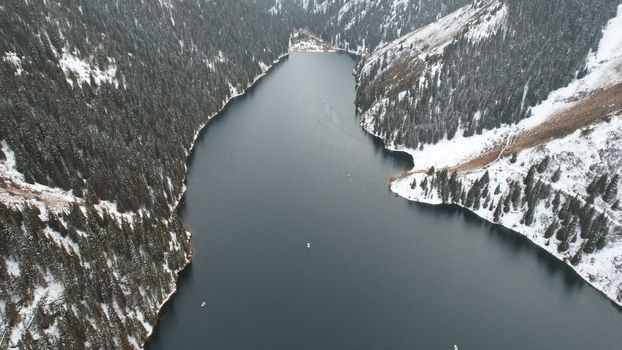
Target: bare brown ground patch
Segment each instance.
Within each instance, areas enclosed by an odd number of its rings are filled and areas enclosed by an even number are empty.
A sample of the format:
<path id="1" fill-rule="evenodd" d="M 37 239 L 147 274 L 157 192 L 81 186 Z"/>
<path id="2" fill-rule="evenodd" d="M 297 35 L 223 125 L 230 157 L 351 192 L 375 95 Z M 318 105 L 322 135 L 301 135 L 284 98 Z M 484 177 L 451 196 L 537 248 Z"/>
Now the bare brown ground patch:
<path id="1" fill-rule="evenodd" d="M 494 147 L 467 161 L 449 168 L 450 171 L 457 171 L 461 172 L 484 167 L 499 159 L 527 149 L 533 148 L 547 143 L 555 139 L 559 139 L 567 136 L 578 130 L 600 122 L 607 121 L 612 113 L 622 110 L 622 83 L 612 87 L 602 90 L 583 99 L 572 107 L 557 114 L 537 127 L 515 136 L 506 145 L 502 144 Z"/>
<path id="2" fill-rule="evenodd" d="M 609 88 L 601 90 L 583 99 L 572 107 L 559 113 L 540 125 L 519 135 L 515 135 L 507 144 L 504 139 L 502 144 L 495 146 L 475 157 L 464 162 L 447 168 L 451 172 L 455 171 L 462 172 L 482 168 L 500 159 L 521 151 L 539 146 L 556 139 L 562 138 L 571 134 L 577 130 L 602 122 L 608 121 L 611 114 L 622 110 L 622 84 L 618 84 Z M 429 170 L 418 168 L 391 177 L 390 182 L 395 182 L 417 173 L 424 173 Z"/>
<path id="3" fill-rule="evenodd" d="M 7 179 L 0 177 L 0 192 L 5 192 L 11 196 L 19 198 L 25 200 L 33 200 L 38 201 L 44 204 L 48 207 L 66 206 L 71 203 L 65 201 L 58 198 L 51 198 L 45 194 L 41 192 L 31 188 L 23 187 Z M 82 200 L 77 198 L 79 204 Z"/>

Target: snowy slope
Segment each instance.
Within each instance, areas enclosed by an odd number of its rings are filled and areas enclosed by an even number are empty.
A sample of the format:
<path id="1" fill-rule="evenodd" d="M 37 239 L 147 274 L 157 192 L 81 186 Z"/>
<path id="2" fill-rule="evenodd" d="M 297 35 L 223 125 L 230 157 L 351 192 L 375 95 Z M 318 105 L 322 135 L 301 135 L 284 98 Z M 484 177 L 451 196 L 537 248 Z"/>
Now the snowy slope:
<path id="1" fill-rule="evenodd" d="M 347 51 L 359 54 L 371 52 L 384 42 L 391 41 L 402 35 L 430 22 L 468 2 L 467 0 L 447 0 L 443 1 L 429 0 L 393 0 L 389 1 L 381 0 L 348 0 L 344 1 L 328 0 L 275 0 L 269 10 L 272 14 L 284 17 L 298 27 L 308 29 L 322 37 L 326 41 Z"/>
<path id="2" fill-rule="evenodd" d="M 485 198 L 488 205 L 475 207 L 452 201 L 467 208 L 487 220 L 498 223 L 528 237 L 533 242 L 568 264 L 585 246 L 586 240 L 579 238 L 572 242 L 567 250 L 560 251 L 560 241 L 555 237 L 545 238 L 544 233 L 550 225 L 558 220 L 556 211 L 552 208 L 550 198 L 539 204 L 534 215 L 534 222 L 528 225 L 524 221 L 527 206 L 523 205 L 503 213 L 495 220 L 495 208 L 511 191 L 511 184 L 524 179 L 532 165 L 537 165 L 548 157 L 548 167 L 543 172 L 536 175 L 536 179 L 552 189 L 552 193 L 560 193 L 562 201 L 570 201 L 575 195 L 584 206 L 590 199 L 586 187 L 592 179 L 608 173 L 610 179 L 615 175 L 619 175 L 622 168 L 622 109 L 619 104 L 619 94 L 615 104 L 603 106 L 603 110 L 609 108 L 607 121 L 589 125 L 566 136 L 551 140 L 535 148 L 529 148 L 520 152 L 512 159 L 506 155 L 492 162 L 465 169 L 459 176 L 465 188 L 469 188 L 487 172 L 490 177 L 489 189 L 491 193 Z M 393 145 L 389 147 L 407 152 L 413 156 L 415 168 L 413 172 L 397 179 L 391 185 L 391 189 L 396 193 L 410 200 L 439 205 L 443 202 L 436 188 L 424 188 L 421 182 L 432 183 L 432 178 L 425 173 L 430 166 L 438 169 L 457 166 L 486 151 L 500 145 L 509 145 L 531 131 L 536 130 L 550 120 L 568 115 L 596 94 L 610 91 L 622 82 L 622 38 L 619 34 L 622 30 L 622 4 L 618 8 L 618 15 L 607 23 L 597 50 L 586 57 L 587 75 L 551 93 L 547 99 L 532 109 L 532 116 L 515 125 L 507 125 L 469 137 L 456 136 L 451 140 L 445 139 L 434 145 L 428 145 L 422 150 L 415 150 Z M 571 265 L 582 277 L 613 300 L 622 306 L 622 212 L 613 202 L 622 201 L 622 194 L 619 190 L 616 197 L 609 202 L 597 197 L 592 203 L 596 215 L 603 214 L 609 224 L 609 234 L 603 248 L 591 254 L 581 253 L 582 257 Z M 559 170 L 562 177 L 554 182 L 554 173 Z"/>

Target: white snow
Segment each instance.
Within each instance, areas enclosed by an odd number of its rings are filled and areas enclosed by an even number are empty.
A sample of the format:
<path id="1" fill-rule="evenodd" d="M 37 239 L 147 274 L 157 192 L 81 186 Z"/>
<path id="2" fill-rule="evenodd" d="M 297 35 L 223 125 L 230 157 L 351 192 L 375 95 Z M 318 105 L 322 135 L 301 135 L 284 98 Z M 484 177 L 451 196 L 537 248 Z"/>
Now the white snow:
<path id="1" fill-rule="evenodd" d="M 294 43 L 289 46 L 289 51 L 292 52 L 336 52 L 337 50 L 333 48 L 326 48 L 325 46 L 319 45 L 315 41 L 309 40 L 307 41 L 301 41 Z"/>
<path id="2" fill-rule="evenodd" d="M 67 209 L 70 203 L 74 202 L 76 199 L 72 192 L 39 184 L 30 184 L 25 181 L 24 175 L 19 172 L 16 167 L 16 163 L 15 154 L 6 141 L 2 140 L 0 143 L 2 150 L 6 157 L 5 161 L 0 161 L 0 178 L 17 188 L 35 196 L 40 200 L 32 203 L 40 208 L 41 212 L 45 214 L 47 211 L 44 204 L 41 200 L 47 201 L 49 198 L 49 206 L 57 211 L 61 211 Z M 6 191 L 4 188 L 0 187 L 0 201 L 13 206 L 20 206 L 29 200 L 23 196 L 16 196 Z"/>
<path id="3" fill-rule="evenodd" d="M 479 23 L 477 23 L 470 28 L 465 36 L 471 41 L 478 41 L 489 37 L 496 33 L 507 21 L 508 12 L 508 8 L 506 4 L 498 4 L 501 6 L 497 9 L 490 11 L 494 13 L 487 14 L 481 18 Z"/>
<path id="4" fill-rule="evenodd" d="M 550 164 L 546 172 L 537 177 L 567 197 L 586 196 L 585 188 L 589 180 L 606 172 L 618 172 L 622 167 L 622 115 L 620 111 L 611 116 L 610 121 L 597 124 L 536 148 L 520 152 L 514 164 L 507 158 L 499 159 L 482 169 L 476 169 L 460 175 L 460 180 L 470 185 L 486 171 L 490 172 L 490 189 L 500 186 L 502 194 L 493 196 L 495 205 L 509 188 L 509 183 L 524 177 L 530 166 L 542 160 L 546 155 L 550 156 Z M 423 170 L 435 165 L 437 169 L 458 164 L 496 145 L 508 144 L 512 137 L 538 126 L 560 112 L 573 106 L 587 96 L 622 82 L 622 15 L 621 4 L 616 17 L 607 23 L 597 51 L 586 57 L 587 73 L 583 78 L 574 80 L 567 86 L 552 92 L 547 99 L 537 106 L 531 108 L 532 116 L 514 125 L 508 125 L 469 137 L 463 137 L 460 129 L 452 140 L 445 139 L 434 145 L 426 145 L 423 150 L 406 149 L 398 145 L 387 145 L 388 148 L 408 152 L 413 157 L 415 169 Z M 606 247 L 593 254 L 585 255 L 577 266 L 572 266 L 578 274 L 617 303 L 622 305 L 616 298 L 622 289 L 622 237 L 611 233 Z M 556 216 L 542 204 L 536 210 L 534 223 L 529 227 L 521 223 L 524 212 L 520 209 L 501 216 L 500 223 L 527 237 L 535 243 L 566 263 L 579 249 L 579 244 L 575 244 L 566 252 L 558 253 L 557 242 L 545 239 L 543 233 Z M 390 190 L 407 199 L 431 204 L 441 204 L 435 190 L 426 195 L 420 185 L 426 174 L 418 172 L 392 182 Z M 615 231 L 622 227 L 622 212 L 609 210 L 609 205 L 598 199 L 594 202 L 598 213 L 604 213 Z M 370 132 L 374 133 L 371 118 L 380 113 L 386 100 L 381 100 L 362 117 L 363 126 Z M 483 207 L 473 211 L 486 220 L 492 221 L 495 212 Z M 550 182 L 553 173 L 559 167 L 563 176 L 557 183 Z M 410 188 L 414 179 L 418 185 L 414 188 Z M 618 192 L 618 199 L 622 201 L 622 193 Z"/>
<path id="5" fill-rule="evenodd" d="M 7 62 L 13 65 L 16 70 L 15 74 L 19 76 L 20 75 L 21 75 L 23 71 L 22 64 L 22 58 L 21 58 L 14 52 L 6 52 L 4 59 Z"/>
<path id="6" fill-rule="evenodd" d="M 382 63 L 385 58 L 389 61 L 393 61 L 404 54 L 410 56 L 413 50 L 420 53 L 419 58 L 423 59 L 426 55 L 438 53 L 453 40 L 455 36 L 468 26 L 472 26 L 471 30 L 472 40 L 484 38 L 484 30 L 496 30 L 504 23 L 507 16 L 507 8 L 501 5 L 498 0 L 492 0 L 482 5 L 470 4 L 459 9 L 435 22 L 431 23 L 405 35 L 389 43 L 379 46 L 364 62 L 362 73 L 367 74 L 376 62 Z M 487 18 L 477 24 L 479 19 L 485 16 Z"/>
<path id="7" fill-rule="evenodd" d="M 53 241 L 60 247 L 64 248 L 66 252 L 70 254 L 72 253 L 76 255 L 82 262 L 82 258 L 78 244 L 68 237 L 64 237 L 58 232 L 54 230 L 47 226 L 44 230 L 44 235 Z"/>
<path id="8" fill-rule="evenodd" d="M 499 144 L 500 142 L 505 143 L 515 136 L 541 124 L 558 113 L 575 105 L 580 101 L 578 97 L 583 97 L 600 90 L 622 82 L 622 35 L 618 35 L 622 29 L 622 4 L 618 8 L 618 15 L 608 23 L 604 30 L 604 35 L 597 52 L 589 55 L 586 61 L 588 65 L 588 72 L 583 78 L 574 80 L 567 86 L 551 92 L 547 99 L 538 105 L 531 108 L 532 117 L 521 120 L 518 124 L 506 125 L 469 137 L 462 137 L 462 130 L 458 130 L 452 140 L 444 139 L 433 145 L 426 145 L 423 150 L 410 149 L 397 145 L 387 145 L 392 149 L 407 152 L 413 157 L 415 168 L 420 169 L 426 169 L 432 166 L 443 167 L 455 165 Z M 378 136 L 373 129 L 373 120 L 388 100 L 384 99 L 379 101 L 362 116 L 363 125 L 369 132 Z"/>
<path id="9" fill-rule="evenodd" d="M 576 194 L 586 196 L 585 189 L 589 179 L 612 170 L 622 169 L 622 155 L 618 154 L 622 146 L 622 116 L 612 117 L 610 123 L 601 123 L 592 127 L 590 133 L 586 134 L 579 130 L 564 138 L 552 141 L 543 147 L 518 153 L 517 161 L 513 164 L 506 158 L 495 163 L 484 169 L 480 169 L 461 175 L 461 179 L 466 183 L 471 184 L 482 176 L 487 169 L 491 180 L 489 187 L 491 191 L 499 185 L 502 193 L 493 195 L 495 206 L 509 189 L 509 183 L 518 179 L 522 179 L 531 164 L 536 164 L 547 155 L 551 157 L 550 165 L 545 173 L 536 176 L 540 180 L 550 184 L 555 191 L 559 191 L 568 198 L 572 197 Z M 580 276 L 622 306 L 622 302 L 616 300 L 619 290 L 622 286 L 622 238 L 612 231 L 607 246 L 593 254 L 585 255 L 577 266 L 572 266 Z M 542 234 L 556 217 L 555 213 L 541 204 L 536 211 L 534 223 L 528 227 L 520 222 L 525 212 L 519 208 L 501 216 L 500 224 L 520 233 L 561 260 L 567 262 L 580 249 L 580 242 L 571 246 L 567 252 L 559 253 L 557 249 L 557 241 L 552 237 L 549 241 Z M 391 184 L 392 191 L 407 199 L 430 204 L 442 204 L 435 190 L 425 195 L 420 185 L 426 174 L 418 173 L 396 181 Z M 604 212 L 615 230 L 622 228 L 622 211 L 612 211 L 601 201 L 595 201 L 597 215 Z M 483 207 L 477 210 L 469 209 L 488 221 L 493 222 L 494 211 Z M 553 173 L 560 166 L 562 177 L 557 183 L 550 182 Z M 411 183 L 416 179 L 418 185 L 412 190 Z M 622 200 L 622 192 L 618 192 L 618 200 Z"/>
<path id="10" fill-rule="evenodd" d="M 30 304 L 24 305 L 18 310 L 18 318 L 15 325 L 9 330 L 10 334 L 8 334 L 8 349 L 17 349 L 17 344 L 22 337 L 25 331 L 29 329 L 30 325 L 34 319 L 36 312 L 39 307 L 44 307 L 49 304 L 57 302 L 63 298 L 64 294 L 64 287 L 49 273 L 45 275 L 46 285 L 35 287 L 33 293 L 33 300 Z"/>
<path id="11" fill-rule="evenodd" d="M 68 83 L 73 87 L 74 81 L 77 81 L 80 87 L 82 83 L 91 84 L 91 79 L 92 77 L 96 85 L 102 85 L 102 83 L 106 83 L 114 85 L 117 89 L 119 84 L 116 78 L 117 70 L 114 58 L 108 58 L 108 66 L 102 70 L 100 67 L 95 66 L 91 63 L 84 60 L 80 59 L 77 52 L 70 53 L 65 49 L 63 49 L 59 62 Z"/>
<path id="12" fill-rule="evenodd" d="M 101 214 L 105 212 L 111 215 L 120 225 L 122 221 L 128 222 L 133 229 L 134 226 L 134 222 L 141 213 L 141 209 L 137 212 L 120 212 L 117 208 L 117 203 L 115 202 L 101 200 L 98 204 L 94 206 L 97 211 Z"/>
<path id="13" fill-rule="evenodd" d="M 12 193 L 0 186 L 0 201 L 8 205 L 15 207 L 21 207 L 26 204 L 37 207 L 40 211 L 40 217 L 42 221 L 48 221 L 48 212 L 63 213 L 68 211 L 75 202 L 81 206 L 84 204 L 84 200 L 75 196 L 72 191 L 66 191 L 60 188 L 47 186 L 37 183 L 31 184 L 26 182 L 23 174 L 18 171 L 14 152 L 10 147 L 6 141 L 2 140 L 0 143 L 1 148 L 6 157 L 5 161 L 0 161 L 0 179 L 8 183 L 18 193 Z M 116 203 L 107 201 L 101 201 L 95 207 L 99 213 L 107 212 L 120 223 L 123 219 L 131 225 L 133 225 L 135 218 L 141 214 L 132 212 L 128 213 L 122 213 L 118 211 Z M 49 238 L 54 239 L 61 236 L 57 233 L 50 232 Z M 68 241 L 58 245 L 64 246 L 71 247 Z M 74 250 L 75 253 L 79 255 L 78 251 Z"/>
<path id="14" fill-rule="evenodd" d="M 10 258 L 5 258 L 5 260 L 6 268 L 9 274 L 14 277 L 18 277 L 21 275 L 21 271 L 19 267 L 19 263 L 12 257 L 8 257 Z"/>

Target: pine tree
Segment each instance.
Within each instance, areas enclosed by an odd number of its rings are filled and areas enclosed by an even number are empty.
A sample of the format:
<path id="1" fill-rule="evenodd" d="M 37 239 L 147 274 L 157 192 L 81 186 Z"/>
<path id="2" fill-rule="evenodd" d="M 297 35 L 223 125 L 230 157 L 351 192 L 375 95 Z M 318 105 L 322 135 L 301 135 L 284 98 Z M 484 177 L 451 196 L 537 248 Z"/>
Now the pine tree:
<path id="1" fill-rule="evenodd" d="M 618 191 L 618 185 L 619 175 L 615 175 L 607 187 L 603 196 L 603 200 L 607 202 L 607 203 L 611 203 L 617 197 Z"/>
<path id="2" fill-rule="evenodd" d="M 584 246 L 584 252 L 590 254 L 596 251 L 598 245 L 600 241 L 606 237 L 608 233 L 608 229 L 606 221 L 607 220 L 604 214 L 600 214 L 594 221 L 591 227 L 587 242 Z"/>
<path id="3" fill-rule="evenodd" d="M 569 214 L 569 209 L 570 205 L 568 201 L 566 201 L 562 206 L 557 215 L 560 220 L 564 220 L 568 218 Z"/>
<path id="4" fill-rule="evenodd" d="M 560 170 L 559 166 L 552 176 L 552 182 L 554 182 L 554 183 L 559 181 L 561 177 L 561 168 Z"/>
<path id="5" fill-rule="evenodd" d="M 421 182 L 420 186 L 424 192 L 425 193 L 427 193 L 428 189 L 428 179 L 426 176 L 422 182 Z"/>
<path id="6" fill-rule="evenodd" d="M 513 207 L 514 211 L 518 209 L 520 205 L 521 195 L 521 191 L 522 191 L 521 187 L 517 182 L 513 182 L 511 186 L 511 200 Z"/>
<path id="7" fill-rule="evenodd" d="M 480 178 L 480 182 L 481 186 L 483 186 L 488 185 L 490 181 L 490 177 L 489 172 L 487 169 L 486 171 L 482 177 Z"/>
<path id="8" fill-rule="evenodd" d="M 496 207 L 495 211 L 493 215 L 493 221 L 497 223 L 499 222 L 503 208 L 502 204 L 503 206 L 502 200 L 499 200 L 499 201 Z"/>
<path id="9" fill-rule="evenodd" d="M 555 219 L 548 227 L 545 232 L 544 235 L 545 238 L 548 239 L 552 237 L 559 227 L 559 225 Z"/>
<path id="10" fill-rule="evenodd" d="M 533 183 L 535 176 L 536 170 L 536 166 L 534 165 L 532 165 L 529 170 L 527 175 L 524 179 L 522 183 L 526 185 L 533 184 Z"/>
<path id="11" fill-rule="evenodd" d="M 510 195 L 507 195 L 505 198 L 504 202 L 503 211 L 505 213 L 509 213 L 511 208 L 510 206 L 511 202 L 511 198 Z"/>
<path id="12" fill-rule="evenodd" d="M 579 249 L 576 254 L 572 257 L 571 262 L 571 263 L 573 266 L 577 266 L 580 262 L 582 257 L 582 249 Z"/>
<path id="13" fill-rule="evenodd" d="M 547 169 L 549 162 L 550 157 L 548 155 L 538 164 L 537 169 L 538 173 L 542 173 Z"/>
<path id="14" fill-rule="evenodd" d="M 558 192 L 556 192 L 556 194 L 552 202 L 553 208 L 552 207 L 553 212 L 557 212 L 559 208 L 560 202 L 561 204 L 561 200 L 560 193 Z"/>

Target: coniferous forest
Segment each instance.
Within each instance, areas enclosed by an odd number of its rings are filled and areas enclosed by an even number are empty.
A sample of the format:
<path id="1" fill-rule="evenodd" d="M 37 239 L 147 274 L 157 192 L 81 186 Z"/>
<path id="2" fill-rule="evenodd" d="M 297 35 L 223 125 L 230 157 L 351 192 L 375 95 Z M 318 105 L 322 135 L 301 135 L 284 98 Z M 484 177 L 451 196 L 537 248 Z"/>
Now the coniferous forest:
<path id="1" fill-rule="evenodd" d="M 9 0 L 0 4 L 0 139 L 3 143 L 0 161 L 15 157 L 16 169 L 24 177 L 0 179 L 0 188 L 23 199 L 0 203 L 0 271 L 1 329 L 9 331 L 0 348 L 136 348 L 145 341 L 147 332 L 154 325 L 160 306 L 175 289 L 176 272 L 185 266 L 191 257 L 189 237 L 179 220 L 175 206 L 183 191 L 186 158 L 196 133 L 233 94 L 242 90 L 287 50 L 289 28 L 268 14 L 256 11 L 252 5 L 238 1 L 62 1 L 58 2 Z M 62 196 L 38 192 L 36 186 L 60 192 Z M 52 325 L 58 334 L 41 336 Z M 63 297 L 57 301 L 54 291 Z"/>
<path id="2" fill-rule="evenodd" d="M 359 60 L 354 72 L 357 85 L 355 107 L 366 130 L 384 140 L 386 147 L 415 152 L 458 137 L 467 138 L 514 125 L 532 116 L 533 108 L 560 89 L 590 73 L 587 62 L 598 49 L 603 30 L 620 5 L 617 0 L 423 0 L 415 1 L 351 0 L 95 0 L 5 0 L 0 8 L 0 348 L 129 349 L 142 347 L 154 328 L 161 307 L 175 291 L 178 273 L 191 262 L 191 230 L 182 224 L 177 210 L 185 192 L 186 164 L 198 133 L 232 98 L 240 94 L 288 52 L 290 33 L 303 29 L 333 46 L 356 54 Z M 593 164 L 580 177 L 570 178 L 570 154 L 550 152 L 540 143 L 535 157 L 501 150 L 494 161 L 513 170 L 510 176 L 487 164 L 462 171 L 448 167 L 428 168 L 403 175 L 417 200 L 459 205 L 475 212 L 488 211 L 491 222 L 500 223 L 515 215 L 524 227 L 547 226 L 536 235 L 574 267 L 584 263 L 620 235 L 614 221 L 620 215 L 619 160 L 615 150 L 597 150 L 603 164 Z M 599 109 L 607 123 L 619 112 L 620 99 Z M 620 290 L 613 298 L 622 303 L 622 283 L 613 280 L 607 288 Z M 564 192 L 558 184 L 573 182 L 575 193 Z M 580 136 L 589 141 L 590 128 L 584 128 Z M 572 96 L 578 101 L 588 94 Z"/>

